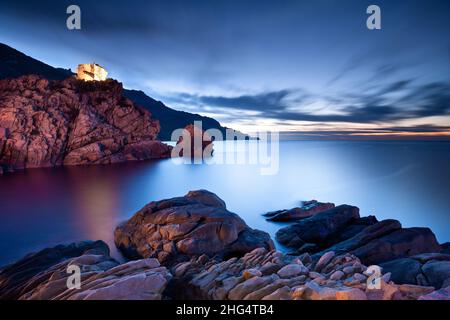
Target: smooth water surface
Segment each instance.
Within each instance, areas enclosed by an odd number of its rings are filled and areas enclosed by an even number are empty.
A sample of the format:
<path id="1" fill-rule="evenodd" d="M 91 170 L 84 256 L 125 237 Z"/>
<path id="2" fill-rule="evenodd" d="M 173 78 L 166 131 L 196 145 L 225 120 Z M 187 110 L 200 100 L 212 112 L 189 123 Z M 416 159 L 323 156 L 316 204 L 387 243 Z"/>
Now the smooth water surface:
<path id="1" fill-rule="evenodd" d="M 314 199 L 341 204 L 345 203 L 358 206 L 363 216 L 374 214 L 380 219 L 392 218 L 400 220 L 404 226 L 426 226 L 432 228 L 440 242 L 450 241 L 450 142 L 366 142 L 286 141 L 280 143 L 280 157 L 279 170 L 276 175 L 261 175 L 261 166 L 246 164 L 222 165 L 193 164 L 189 165 L 176 165 L 170 160 L 153 161 L 100 166 L 36 169 L 0 176 L 0 266 L 9 263 L 31 251 L 58 244 L 88 239 L 103 239 L 109 244 L 115 257 L 119 257 L 113 242 L 113 230 L 118 223 L 130 217 L 148 202 L 186 194 L 189 190 L 206 189 L 216 193 L 226 202 L 228 209 L 240 215 L 250 226 L 267 231 L 273 236 L 282 224 L 266 222 L 260 215 L 267 211 L 294 207 L 302 200 Z M 225 148 L 223 143 L 217 141 L 215 157 L 222 157 Z M 245 145 L 240 145 L 239 152 L 249 152 Z M 235 142 L 226 142 L 227 146 Z"/>

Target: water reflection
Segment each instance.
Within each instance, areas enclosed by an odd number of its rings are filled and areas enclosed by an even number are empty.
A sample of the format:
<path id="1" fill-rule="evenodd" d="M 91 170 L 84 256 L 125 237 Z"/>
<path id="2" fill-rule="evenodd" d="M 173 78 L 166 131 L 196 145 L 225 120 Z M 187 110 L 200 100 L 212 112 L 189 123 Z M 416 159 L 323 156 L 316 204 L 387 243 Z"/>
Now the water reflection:
<path id="1" fill-rule="evenodd" d="M 113 230 L 119 222 L 126 219 L 150 201 L 186 194 L 190 190 L 203 188 L 213 191 L 226 201 L 228 209 L 239 214 L 253 227 L 265 230 L 273 235 L 281 225 L 265 221 L 261 216 L 263 212 L 296 206 L 300 200 L 316 199 L 338 203 L 347 203 L 359 206 L 363 215 L 375 214 L 379 219 L 394 218 L 400 220 L 404 226 L 428 226 L 435 232 L 441 242 L 450 240 L 449 224 L 450 220 L 450 143 L 418 142 L 300 142 L 288 141 L 280 144 L 280 171 L 274 176 L 262 176 L 258 165 L 175 165 L 169 160 L 130 163 L 114 165 L 31 170 L 16 174 L 0 176 L 0 265 L 18 258 L 31 251 L 58 244 L 87 239 L 103 239 L 111 246 L 114 256 L 119 256 L 113 245 Z M 216 153 L 224 152 L 223 146 L 216 142 Z"/>

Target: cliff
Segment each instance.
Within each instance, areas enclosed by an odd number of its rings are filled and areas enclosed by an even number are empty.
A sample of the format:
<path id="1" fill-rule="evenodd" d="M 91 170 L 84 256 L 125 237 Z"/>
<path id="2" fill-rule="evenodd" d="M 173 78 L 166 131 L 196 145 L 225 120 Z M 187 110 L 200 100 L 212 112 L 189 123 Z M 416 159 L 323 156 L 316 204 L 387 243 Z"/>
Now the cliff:
<path id="1" fill-rule="evenodd" d="M 111 80 L 100 82 L 83 82 L 72 78 L 51 81 L 37 76 L 31 75 L 13 79 L 0 80 L 0 167 L 7 171 L 18 169 L 38 167 L 49 167 L 62 165 L 103 164 L 127 161 L 170 157 L 170 147 L 155 140 L 160 129 L 159 122 L 153 119 L 149 111 L 139 107 L 122 95 L 123 89 L 121 83 Z"/>

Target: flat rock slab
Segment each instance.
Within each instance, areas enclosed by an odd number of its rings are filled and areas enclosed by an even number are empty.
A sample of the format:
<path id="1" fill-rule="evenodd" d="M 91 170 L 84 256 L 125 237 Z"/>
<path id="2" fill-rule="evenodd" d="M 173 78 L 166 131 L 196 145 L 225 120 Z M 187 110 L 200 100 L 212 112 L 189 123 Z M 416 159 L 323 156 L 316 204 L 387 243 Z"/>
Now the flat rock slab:
<path id="1" fill-rule="evenodd" d="M 143 259 L 120 264 L 109 256 L 109 249 L 103 241 L 85 241 L 68 245 L 61 245 L 28 255 L 19 261 L 8 266 L 0 271 L 0 299 L 37 300 L 158 300 L 163 297 L 163 292 L 172 277 L 169 271 L 160 265 L 157 259 Z M 79 288 L 68 287 L 75 284 L 71 278 L 77 268 L 80 272 L 79 277 Z"/>

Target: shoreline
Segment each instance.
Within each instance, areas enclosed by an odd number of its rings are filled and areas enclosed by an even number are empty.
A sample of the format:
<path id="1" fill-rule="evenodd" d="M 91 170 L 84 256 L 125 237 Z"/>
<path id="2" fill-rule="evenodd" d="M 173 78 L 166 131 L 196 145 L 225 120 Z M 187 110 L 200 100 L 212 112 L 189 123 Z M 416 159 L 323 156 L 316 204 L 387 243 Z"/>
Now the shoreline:
<path id="1" fill-rule="evenodd" d="M 175 297 L 174 293 L 182 287 L 191 288 L 181 298 L 186 299 L 223 297 L 242 299 L 253 290 L 231 292 L 236 285 L 255 282 L 257 294 L 249 297 L 273 299 L 282 298 L 294 299 L 300 297 L 307 292 L 305 299 L 315 299 L 343 297 L 353 299 L 380 299 L 367 289 L 365 282 L 368 278 L 364 274 L 367 267 L 353 252 L 340 250 L 326 250 L 319 254 L 313 252 L 283 253 L 274 250 L 273 242 L 267 233 L 249 228 L 239 216 L 228 211 L 224 202 L 214 194 L 204 190 L 191 191 L 186 196 L 163 200 L 150 203 L 116 228 L 115 237 L 116 246 L 129 259 L 122 263 L 114 262 L 116 268 L 128 268 L 138 262 L 140 270 L 137 274 L 141 274 L 148 264 L 163 273 L 167 282 L 150 297 L 161 298 L 165 295 Z M 391 271 L 383 274 L 384 287 L 398 292 L 397 297 L 391 294 L 390 299 L 419 298 L 417 292 L 424 296 L 450 285 L 450 279 L 441 282 L 439 288 L 428 283 L 398 283 L 392 280 L 398 278 L 395 269 L 385 264 Z M 420 252 L 414 255 L 404 255 L 398 258 L 421 261 L 425 266 L 430 263 L 445 266 L 443 278 L 450 270 L 449 244 L 447 243 L 437 252 L 426 252 L 428 248 L 418 248 Z M 324 211 L 316 210 L 311 216 L 291 223 L 290 228 L 315 219 L 315 225 L 323 225 L 320 219 L 333 217 L 342 222 L 342 205 Z M 205 276 L 214 278 L 226 275 L 237 279 L 235 285 L 224 292 L 220 285 L 208 293 L 203 278 Z M 62 245 L 33 254 L 0 269 L 0 284 L 5 282 L 5 270 L 14 270 L 20 265 L 37 255 L 67 247 Z M 102 256 L 101 261 L 116 261 L 109 256 L 110 250 L 104 242 L 100 241 Z M 28 293 L 28 297 L 39 298 L 44 283 L 38 284 L 39 290 L 35 288 Z M 210 271 L 225 265 L 235 271 L 221 271 L 213 276 Z M 46 266 L 40 273 L 53 274 L 52 267 Z M 95 276 L 100 278 L 109 273 L 106 269 Z M 364 232 L 364 228 L 357 234 L 361 239 Z M 108 298 L 114 298 L 114 290 L 109 293 Z M 86 253 L 81 253 L 78 259 L 83 260 Z M 132 266 L 130 272 L 133 276 L 135 271 Z M 65 258 L 67 263 L 72 259 Z M 325 293 L 322 288 L 328 288 Z M 416 296 L 411 292 L 416 290 Z"/>

